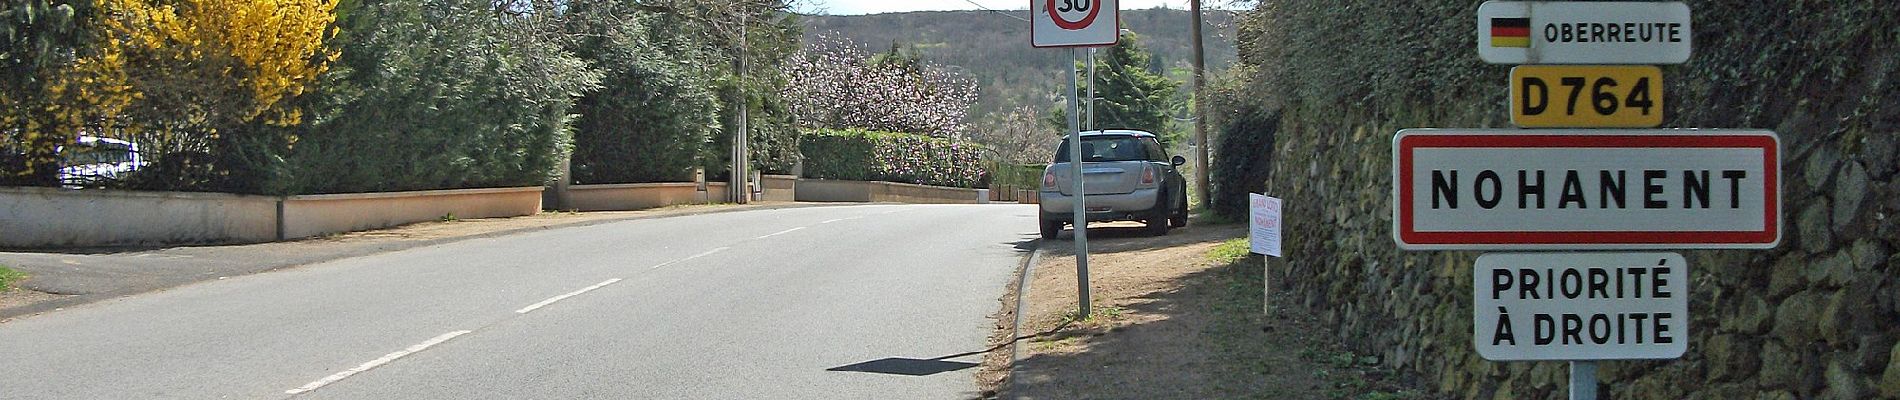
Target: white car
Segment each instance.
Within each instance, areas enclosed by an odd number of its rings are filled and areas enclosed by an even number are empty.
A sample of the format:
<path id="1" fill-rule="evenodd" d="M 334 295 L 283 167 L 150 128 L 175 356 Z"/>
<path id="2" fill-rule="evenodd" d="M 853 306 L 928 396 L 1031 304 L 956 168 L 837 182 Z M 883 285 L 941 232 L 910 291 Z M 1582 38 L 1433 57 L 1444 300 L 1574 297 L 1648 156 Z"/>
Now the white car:
<path id="1" fill-rule="evenodd" d="M 1084 207 L 1087 222 L 1108 221 L 1142 221 L 1152 235 L 1165 235 L 1170 228 L 1187 226 L 1188 210 L 1185 180 L 1178 169 L 1187 160 L 1180 156 L 1169 157 L 1155 134 L 1136 130 L 1081 131 L 1082 170 L 1086 193 Z M 1063 140 L 1058 145 L 1054 160 L 1045 169 L 1040 190 L 1039 231 L 1043 239 L 1055 239 L 1063 227 L 1073 225 L 1075 201 L 1068 140 Z"/>
<path id="2" fill-rule="evenodd" d="M 79 188 L 93 186 L 105 181 L 120 179 L 127 174 L 144 166 L 137 144 L 122 140 L 90 136 L 79 136 L 73 144 L 62 146 L 58 150 L 61 168 L 58 173 L 61 184 L 69 188 Z"/>

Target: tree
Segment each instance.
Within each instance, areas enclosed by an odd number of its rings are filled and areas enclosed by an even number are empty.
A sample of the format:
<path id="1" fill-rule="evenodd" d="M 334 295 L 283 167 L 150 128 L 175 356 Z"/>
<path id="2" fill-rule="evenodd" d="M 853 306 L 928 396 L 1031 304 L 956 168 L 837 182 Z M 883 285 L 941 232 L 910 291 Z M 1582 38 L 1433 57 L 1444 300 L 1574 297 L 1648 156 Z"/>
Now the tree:
<path id="1" fill-rule="evenodd" d="M 101 26 L 94 2 L 83 0 L 6 0 L 0 3 L 0 31 L 5 40 L 0 42 L 0 185 L 57 185 L 58 146 L 68 143 L 90 123 L 118 113 L 133 97 L 125 85 L 123 48 L 110 42 L 100 46 Z"/>
<path id="2" fill-rule="evenodd" d="M 1043 116 L 1039 108 L 1031 106 L 1019 106 L 1003 114 L 980 123 L 971 130 L 970 136 L 972 140 L 985 145 L 993 151 L 989 155 L 993 160 L 1011 164 L 1029 164 L 1049 162 L 1053 157 L 1056 144 L 1063 134 L 1043 123 Z"/>
<path id="3" fill-rule="evenodd" d="M 1181 142 L 1185 135 L 1176 125 L 1173 116 L 1182 110 L 1184 105 L 1178 90 L 1181 83 L 1169 78 L 1153 68 L 1152 55 L 1141 47 L 1139 35 L 1125 32 L 1119 43 L 1103 52 L 1095 68 L 1095 127 L 1099 129 L 1135 129 L 1156 133 L 1164 145 Z M 1058 109 L 1049 121 L 1063 130 L 1067 129 L 1066 111 Z M 1086 63 L 1077 63 L 1078 78 L 1087 79 Z M 1087 81 L 1079 82 L 1078 92 L 1086 92 Z M 1087 102 L 1078 105 L 1086 113 Z"/>
<path id="4" fill-rule="evenodd" d="M 719 128 L 720 105 L 708 81 L 709 75 L 688 61 L 664 50 L 692 45 L 678 42 L 682 38 L 645 29 L 652 15 L 635 15 L 610 3 L 584 5 L 576 13 L 597 15 L 593 17 L 584 16 L 573 24 L 578 39 L 573 45 L 577 56 L 589 61 L 604 73 L 603 87 L 579 99 L 572 172 L 575 181 L 585 183 L 675 182 L 690 179 L 692 168 L 707 166 L 719 153 L 710 146 Z"/>
<path id="5" fill-rule="evenodd" d="M 818 40 L 808 45 L 788 67 L 787 73 L 791 81 L 782 94 L 791 103 L 802 127 L 814 129 L 861 129 L 924 134 L 939 137 L 951 137 L 965 132 L 964 119 L 978 95 L 974 82 L 939 68 L 921 65 L 921 61 L 901 54 L 873 56 L 852 42 Z"/>
<path id="6" fill-rule="evenodd" d="M 550 181 L 560 160 L 569 152 L 575 95 L 596 89 L 601 75 L 565 49 L 555 20 L 496 10 L 496 3 L 482 0 L 366 0 L 348 12 L 337 69 L 327 74 L 311 102 L 313 116 L 289 156 L 293 193 L 322 193 L 536 185 Z"/>
<path id="7" fill-rule="evenodd" d="M 280 152 L 296 140 L 290 128 L 302 123 L 302 111 L 291 99 L 300 96 L 338 54 L 325 44 L 334 35 L 335 1 L 322 0 L 249 1 L 245 0 L 101 0 L 103 47 L 123 46 L 127 84 L 135 96 L 123 115 L 109 116 L 99 130 L 109 136 L 132 137 L 154 164 L 134 175 L 136 187 L 159 189 L 257 191 L 276 173 L 282 172 Z"/>

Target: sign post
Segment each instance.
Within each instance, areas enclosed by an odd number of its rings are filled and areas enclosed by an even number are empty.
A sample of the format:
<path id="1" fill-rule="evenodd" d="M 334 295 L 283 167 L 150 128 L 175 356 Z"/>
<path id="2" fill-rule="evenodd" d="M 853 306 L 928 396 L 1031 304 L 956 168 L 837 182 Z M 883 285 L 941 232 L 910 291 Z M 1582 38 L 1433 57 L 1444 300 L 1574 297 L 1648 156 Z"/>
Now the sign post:
<path id="1" fill-rule="evenodd" d="M 1282 203 L 1281 199 L 1253 193 L 1249 193 L 1249 202 L 1250 252 L 1263 255 L 1263 314 L 1271 316 L 1271 292 L 1270 257 L 1282 257 Z"/>
<path id="2" fill-rule="evenodd" d="M 1772 249 L 1781 243 L 1779 140 L 1773 132 L 1756 130 L 1636 129 L 1406 129 L 1394 136 L 1393 239 L 1404 250 L 1517 250 Z M 1677 253 L 1485 253 L 1473 268 L 1473 343 L 1482 358 L 1497 361 L 1568 361 L 1570 368 L 1569 399 L 1596 399 L 1598 360 L 1679 358 L 1686 350 L 1689 326 L 1687 261 Z M 1477 8 L 1477 49 L 1481 59 L 1491 64 L 1564 64 L 1516 66 L 1510 74 L 1510 121 L 1519 128 L 1652 128 L 1662 124 L 1662 76 L 1655 64 L 1682 64 L 1691 56 L 1693 35 L 1690 8 L 1682 2 L 1487 1 Z"/>
<path id="3" fill-rule="evenodd" d="M 1119 13 L 1117 0 L 1031 0 L 1031 45 L 1038 48 L 1066 48 L 1070 50 L 1071 59 L 1063 68 L 1068 70 L 1067 107 L 1068 144 L 1073 198 L 1072 207 L 1078 290 L 1078 319 L 1087 320 L 1092 313 L 1088 272 L 1086 194 L 1083 181 L 1081 144 L 1079 123 L 1078 80 L 1074 64 L 1079 59 L 1078 48 L 1116 45 L 1119 40 Z"/>

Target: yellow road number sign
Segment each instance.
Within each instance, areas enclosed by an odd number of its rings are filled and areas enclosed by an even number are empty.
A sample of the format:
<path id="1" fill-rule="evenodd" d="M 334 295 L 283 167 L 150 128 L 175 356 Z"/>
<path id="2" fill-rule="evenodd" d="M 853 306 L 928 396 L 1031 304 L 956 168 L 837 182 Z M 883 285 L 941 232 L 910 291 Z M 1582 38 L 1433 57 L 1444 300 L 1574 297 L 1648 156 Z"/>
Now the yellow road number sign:
<path id="1" fill-rule="evenodd" d="M 1652 66 L 1559 65 L 1524 65 L 1513 68 L 1510 75 L 1512 122 L 1521 128 L 1647 128 L 1661 125 L 1663 93 L 1660 68 Z"/>

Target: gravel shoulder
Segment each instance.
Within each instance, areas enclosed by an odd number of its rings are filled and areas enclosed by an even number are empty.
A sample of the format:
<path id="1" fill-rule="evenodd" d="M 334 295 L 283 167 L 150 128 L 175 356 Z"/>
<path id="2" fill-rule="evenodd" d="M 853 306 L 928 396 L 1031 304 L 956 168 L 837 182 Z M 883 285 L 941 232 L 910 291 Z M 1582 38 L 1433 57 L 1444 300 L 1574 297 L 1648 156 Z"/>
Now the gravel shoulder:
<path id="1" fill-rule="evenodd" d="M 1172 398 L 1389 399 L 1429 398 L 1380 367 L 1377 359 L 1358 356 L 1340 349 L 1336 336 L 1305 311 L 1287 308 L 1293 299 L 1275 295 L 1275 314 L 1263 314 L 1261 260 L 1245 254 L 1245 225 L 1197 225 L 1159 237 L 1146 236 L 1136 224 L 1098 224 L 1090 228 L 1090 282 L 1093 310 L 1088 320 L 1079 320 L 1074 246 L 1067 233 L 1059 240 L 1042 242 L 1040 259 L 1031 270 L 1022 325 L 1014 329 L 1016 284 L 1010 285 L 991 343 L 1000 347 L 986 359 L 978 382 L 997 398 L 1020 399 L 1120 398 L 1137 399 Z M 1009 346 L 1013 331 L 1021 358 L 1011 364 Z"/>

